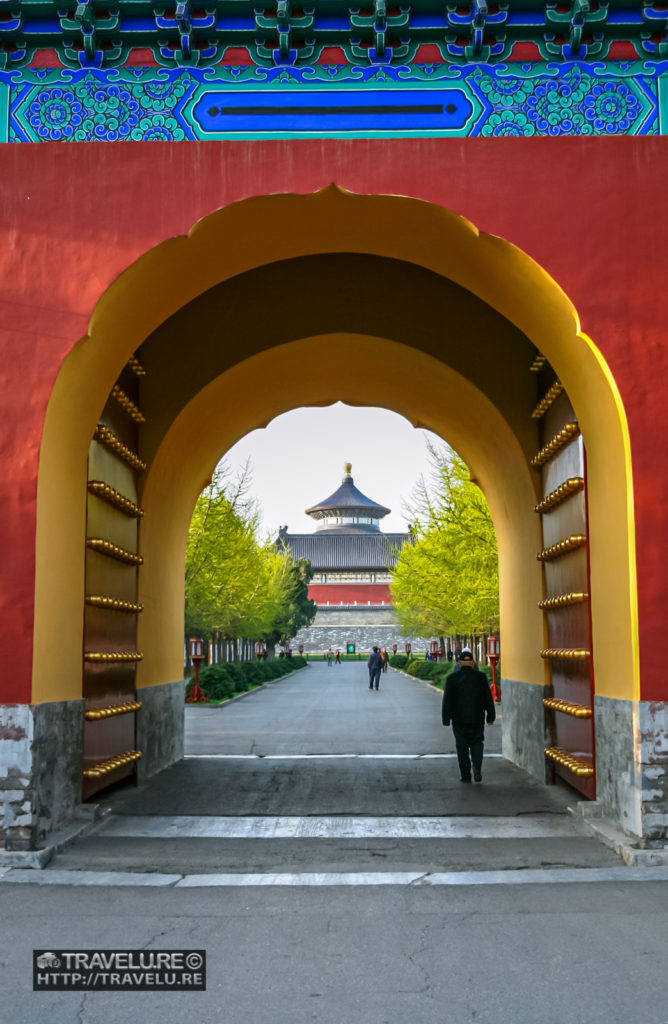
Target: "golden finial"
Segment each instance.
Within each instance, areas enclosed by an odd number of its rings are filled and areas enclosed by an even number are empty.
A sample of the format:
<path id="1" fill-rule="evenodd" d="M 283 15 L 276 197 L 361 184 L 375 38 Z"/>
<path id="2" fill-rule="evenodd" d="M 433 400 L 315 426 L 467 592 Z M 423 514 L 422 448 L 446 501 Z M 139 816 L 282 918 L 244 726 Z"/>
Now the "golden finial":
<path id="1" fill-rule="evenodd" d="M 346 473 L 346 478 L 350 477 L 351 475 L 352 464 L 350 462 L 346 462 L 344 465 L 345 475 Z"/>

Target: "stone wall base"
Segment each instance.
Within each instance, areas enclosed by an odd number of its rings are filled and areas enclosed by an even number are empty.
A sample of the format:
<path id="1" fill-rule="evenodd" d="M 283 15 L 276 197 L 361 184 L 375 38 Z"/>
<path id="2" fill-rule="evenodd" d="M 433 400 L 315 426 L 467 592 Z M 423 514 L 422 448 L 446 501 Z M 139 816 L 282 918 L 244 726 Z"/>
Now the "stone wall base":
<path id="1" fill-rule="evenodd" d="M 0 845 L 9 851 L 29 851 L 41 846 L 51 833 L 81 818 L 88 808 L 81 806 L 85 703 L 82 699 L 34 705 L 0 705 Z M 183 757 L 184 681 L 179 681 L 137 691 L 143 707 L 137 715 L 136 747 L 144 754 L 137 764 L 138 782 L 142 781 Z"/>
<path id="2" fill-rule="evenodd" d="M 638 838 L 644 847 L 663 846 L 668 840 L 668 703 L 620 700 L 597 696 L 594 702 L 596 743 L 597 799 L 602 814 L 616 822 L 628 833 Z"/>
<path id="3" fill-rule="evenodd" d="M 83 748 L 84 700 L 42 703 L 36 706 L 22 705 L 0 705 L 0 839 L 8 850 L 29 850 L 38 845 L 48 833 L 74 818 L 81 801 Z"/>
<path id="4" fill-rule="evenodd" d="M 137 778 L 140 783 L 182 758 L 184 753 L 184 718 L 185 680 L 173 682 L 144 688 L 137 691 L 137 700 L 141 701 L 142 707 L 137 716 L 136 746 L 142 753 L 142 757 L 137 763 Z"/>
<path id="5" fill-rule="evenodd" d="M 551 781 L 551 772 L 544 755 L 544 749 L 552 744 L 549 719 L 542 703 L 544 698 L 550 696 L 551 691 L 550 687 L 522 682 L 504 678 L 501 682 L 502 690 L 502 750 L 503 756 L 543 782 Z"/>
<path id="6" fill-rule="evenodd" d="M 668 843 L 668 702 L 637 702 L 596 696 L 594 702 L 596 758 L 596 802 L 589 803 L 590 813 L 605 817 L 647 849 Z M 543 710 L 542 699 L 550 694 L 549 687 L 504 679 L 502 683 L 502 755 L 542 781 L 551 781 L 551 769 L 544 756 L 544 748 L 551 745 L 550 716 Z"/>

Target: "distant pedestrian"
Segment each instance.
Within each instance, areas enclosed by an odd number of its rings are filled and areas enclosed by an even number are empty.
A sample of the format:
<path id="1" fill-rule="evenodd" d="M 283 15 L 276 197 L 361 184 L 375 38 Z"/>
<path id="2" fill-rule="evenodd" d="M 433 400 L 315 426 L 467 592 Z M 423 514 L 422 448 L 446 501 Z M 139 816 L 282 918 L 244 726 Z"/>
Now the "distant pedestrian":
<path id="1" fill-rule="evenodd" d="M 383 647 L 380 652 L 382 660 L 382 672 L 386 674 L 388 667 L 389 656 L 386 647 Z"/>
<path id="2" fill-rule="evenodd" d="M 382 669 L 382 658 L 377 646 L 374 646 L 371 654 L 368 660 L 369 682 L 369 689 L 373 690 L 375 684 L 375 690 L 379 689 L 380 676 Z"/>
<path id="3" fill-rule="evenodd" d="M 473 778 L 479 783 L 482 779 L 482 766 L 484 742 L 485 718 L 488 724 L 492 724 L 496 716 L 495 707 L 488 680 L 485 674 L 476 669 L 472 652 L 466 648 L 461 652 L 458 668 L 447 676 L 442 706 L 442 722 L 444 726 L 452 725 L 456 746 L 461 782 L 471 783 L 471 770 L 473 766 Z"/>
<path id="4" fill-rule="evenodd" d="M 337 664 L 341 664 L 341 657 L 340 650 L 338 649 L 336 650 L 335 663 Z"/>
<path id="5" fill-rule="evenodd" d="M 326 655 L 328 668 L 332 666 L 333 652 L 330 648 Z"/>

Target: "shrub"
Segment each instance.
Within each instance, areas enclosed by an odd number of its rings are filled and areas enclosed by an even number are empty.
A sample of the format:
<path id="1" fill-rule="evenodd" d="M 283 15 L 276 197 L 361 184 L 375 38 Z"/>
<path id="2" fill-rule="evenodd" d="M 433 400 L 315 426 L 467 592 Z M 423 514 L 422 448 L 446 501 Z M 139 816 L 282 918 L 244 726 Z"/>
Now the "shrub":
<path id="1" fill-rule="evenodd" d="M 306 659 L 299 657 L 277 660 L 221 663 L 204 667 L 199 674 L 199 683 L 204 693 L 209 699 L 218 701 L 228 699 L 237 693 L 244 693 L 253 687 L 286 675 L 306 665 Z M 194 677 L 187 682 L 185 696 L 189 695 L 194 685 Z"/>
<path id="2" fill-rule="evenodd" d="M 407 655 L 403 654 L 396 654 L 389 657 L 388 663 L 390 667 L 398 669 L 404 669 L 409 659 Z"/>
<path id="3" fill-rule="evenodd" d="M 417 678 L 428 681 L 440 687 L 444 686 L 446 677 L 455 667 L 455 663 L 447 661 L 433 662 L 411 659 L 405 667 L 405 671 L 409 674 Z"/>

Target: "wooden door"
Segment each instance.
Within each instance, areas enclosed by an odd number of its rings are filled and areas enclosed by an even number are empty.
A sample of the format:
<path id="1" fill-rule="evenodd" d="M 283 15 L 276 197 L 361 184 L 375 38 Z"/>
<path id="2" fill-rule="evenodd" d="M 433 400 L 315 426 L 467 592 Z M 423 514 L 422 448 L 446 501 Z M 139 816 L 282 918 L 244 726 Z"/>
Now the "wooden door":
<path id="1" fill-rule="evenodd" d="M 540 449 L 532 463 L 540 474 L 542 499 L 534 509 L 541 516 L 543 547 L 538 556 L 543 565 L 545 598 L 540 604 L 546 619 L 547 646 L 541 653 L 551 667 L 551 695 L 544 700 L 552 741 L 545 751 L 550 768 L 592 800 L 595 796 L 595 773 L 593 700 L 594 686 L 592 666 L 586 490 L 586 457 L 582 438 L 570 400 L 549 365 L 539 356 L 535 364 L 541 398 L 533 414 L 539 423 Z"/>
<path id="2" fill-rule="evenodd" d="M 135 718 L 142 705 L 136 699 L 135 678 L 136 666 L 142 655 L 137 650 L 137 616 L 142 610 L 137 601 L 137 573 L 142 560 L 139 554 L 139 524 L 143 513 L 137 502 L 137 482 L 144 465 L 137 454 L 139 428 L 144 419 L 139 408 L 139 384 L 144 368 L 133 358 L 121 374 L 105 406 L 89 449 L 88 474 L 83 684 L 85 711 L 83 799 L 134 772 L 137 760 L 142 756 L 135 743 Z"/>

